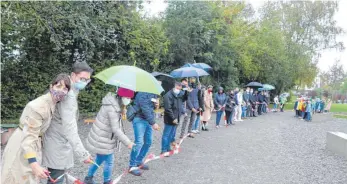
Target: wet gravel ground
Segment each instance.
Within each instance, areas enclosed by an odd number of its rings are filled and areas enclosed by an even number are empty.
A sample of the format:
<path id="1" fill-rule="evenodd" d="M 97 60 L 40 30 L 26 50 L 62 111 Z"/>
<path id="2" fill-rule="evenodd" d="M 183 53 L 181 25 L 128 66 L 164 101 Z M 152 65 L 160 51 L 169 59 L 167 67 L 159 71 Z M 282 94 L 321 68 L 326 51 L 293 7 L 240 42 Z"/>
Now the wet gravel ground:
<path id="1" fill-rule="evenodd" d="M 293 117 L 294 112 L 285 112 L 283 113 L 270 113 L 240 122 L 230 127 L 215 128 L 210 124 L 210 131 L 201 133 L 194 138 L 187 138 L 181 146 L 182 152 L 176 155 L 149 163 L 150 170 L 144 172 L 141 177 L 126 175 L 119 183 L 163 184 L 207 183 L 264 184 L 291 184 L 295 183 L 306 184 L 347 184 L 347 159 L 334 154 L 325 148 L 326 135 L 327 131 L 338 131 L 347 133 L 347 120 L 332 118 L 332 114 L 314 114 L 312 122 L 306 122 Z M 128 165 L 130 151 L 124 145 L 120 152 L 116 152 L 115 157 L 114 177 L 118 176 Z M 81 179 L 87 174 L 88 166 L 81 163 L 76 163 L 74 168 L 70 170 L 70 174 Z M 150 153 L 160 154 L 161 132 L 154 132 L 153 143 Z M 92 125 L 85 125 L 82 121 L 78 123 L 80 137 L 84 141 Z M 127 123 L 125 129 L 126 134 L 133 140 L 133 135 L 131 123 Z M 102 167 L 94 178 L 97 183 L 102 183 Z"/>

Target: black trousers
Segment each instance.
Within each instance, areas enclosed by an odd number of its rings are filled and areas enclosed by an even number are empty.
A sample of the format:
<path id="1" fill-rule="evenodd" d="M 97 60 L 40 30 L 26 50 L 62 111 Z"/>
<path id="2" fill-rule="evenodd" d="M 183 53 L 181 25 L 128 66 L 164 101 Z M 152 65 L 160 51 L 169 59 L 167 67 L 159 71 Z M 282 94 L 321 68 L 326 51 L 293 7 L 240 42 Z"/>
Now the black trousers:
<path id="1" fill-rule="evenodd" d="M 284 112 L 284 108 L 285 104 L 281 104 L 281 112 Z"/>
<path id="2" fill-rule="evenodd" d="M 50 175 L 54 180 L 57 179 L 57 178 L 65 173 L 65 170 L 61 170 L 48 168 L 48 170 L 50 173 Z M 54 183 L 52 182 L 48 179 L 48 180 L 47 184 L 63 184 L 64 178 L 65 177 L 61 177 L 59 180 Z"/>
<path id="3" fill-rule="evenodd" d="M 225 111 L 226 115 L 227 123 L 228 125 L 233 123 L 232 122 L 232 121 L 234 113 L 234 106 L 232 111 L 226 111 L 228 110 Z"/>

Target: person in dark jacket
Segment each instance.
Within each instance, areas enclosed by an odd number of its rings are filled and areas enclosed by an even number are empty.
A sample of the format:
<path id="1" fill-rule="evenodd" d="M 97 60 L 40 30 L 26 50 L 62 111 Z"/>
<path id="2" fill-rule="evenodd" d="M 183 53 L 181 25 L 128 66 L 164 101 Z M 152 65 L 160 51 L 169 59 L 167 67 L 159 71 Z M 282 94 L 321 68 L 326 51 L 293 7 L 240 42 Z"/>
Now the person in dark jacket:
<path id="1" fill-rule="evenodd" d="M 226 117 L 227 121 L 227 125 L 231 125 L 233 124 L 232 121 L 234 115 L 235 107 L 234 91 L 232 89 L 229 94 L 228 95 L 228 96 L 225 109 Z"/>
<path id="2" fill-rule="evenodd" d="M 250 97 L 251 109 L 252 107 L 251 112 L 251 117 L 256 117 L 255 113 L 256 109 L 256 104 L 257 106 L 256 102 L 257 102 L 256 92 L 253 92 L 253 89 L 250 89 Z"/>
<path id="3" fill-rule="evenodd" d="M 205 86 L 201 86 L 201 84 L 199 84 L 198 91 L 199 110 L 199 113 L 197 113 L 196 119 L 194 123 L 193 122 L 192 132 L 196 134 L 199 133 L 200 122 L 201 116 L 204 111 L 204 96 Z"/>
<path id="4" fill-rule="evenodd" d="M 191 89 L 187 92 L 189 92 L 188 97 L 186 104 L 186 112 L 189 118 L 188 131 L 188 137 L 193 138 L 194 138 L 194 134 L 192 131 L 193 125 L 195 122 L 197 114 L 200 112 L 199 102 L 198 91 L 196 84 L 194 80 L 191 80 Z M 187 122 L 184 121 L 182 125 L 181 134 L 180 136 L 181 138 L 185 135 L 187 126 Z"/>
<path id="5" fill-rule="evenodd" d="M 157 101 L 158 95 L 150 93 L 142 92 L 138 92 L 135 96 L 134 104 L 139 110 L 134 119 L 133 124 L 135 143 L 130 154 L 129 171 L 132 175 L 139 176 L 143 173 L 137 168 L 142 165 L 141 169 L 148 170 L 149 168 L 148 166 L 143 164 L 143 160 L 148 152 L 151 146 L 152 142 L 152 130 L 159 130 L 159 125 L 156 123 L 154 110 L 157 104 L 158 105 Z"/>
<path id="6" fill-rule="evenodd" d="M 219 128 L 220 121 L 221 119 L 226 106 L 227 99 L 227 95 L 224 92 L 224 91 L 223 87 L 219 87 L 218 91 L 215 95 L 214 101 L 216 112 L 217 110 L 216 121 L 216 128 Z"/>
<path id="7" fill-rule="evenodd" d="M 258 104 L 258 115 L 262 115 L 262 111 L 263 101 L 264 103 L 263 95 L 260 93 L 259 92 L 257 96 Z"/>
<path id="8" fill-rule="evenodd" d="M 164 153 L 170 151 L 171 151 L 170 144 L 170 143 L 174 142 L 174 140 L 176 133 L 177 125 L 179 124 L 182 112 L 184 110 L 182 105 L 183 103 L 186 99 L 186 93 L 181 93 L 182 88 L 182 84 L 180 82 L 176 82 L 174 88 L 167 93 L 164 97 L 164 106 L 165 110 L 164 115 L 164 128 L 162 138 L 162 147 L 161 152 Z"/>
<path id="9" fill-rule="evenodd" d="M 243 93 L 243 100 L 245 104 L 247 109 L 246 113 L 246 117 L 250 117 L 251 115 L 251 105 L 250 100 L 251 96 L 250 89 L 248 86 L 246 89 L 246 92 Z"/>

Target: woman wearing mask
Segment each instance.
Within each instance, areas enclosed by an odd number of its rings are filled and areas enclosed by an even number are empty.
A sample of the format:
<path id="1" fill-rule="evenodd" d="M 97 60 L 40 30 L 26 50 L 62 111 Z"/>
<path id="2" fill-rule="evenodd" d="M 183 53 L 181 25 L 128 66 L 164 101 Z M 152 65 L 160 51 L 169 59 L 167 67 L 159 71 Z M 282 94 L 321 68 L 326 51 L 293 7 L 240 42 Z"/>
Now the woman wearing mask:
<path id="1" fill-rule="evenodd" d="M 227 122 L 227 126 L 233 124 L 232 121 L 234 114 L 235 105 L 234 92 L 235 91 L 231 90 L 228 96 L 225 110 Z"/>
<path id="2" fill-rule="evenodd" d="M 50 125 L 52 115 L 55 109 L 55 105 L 63 99 L 70 90 L 70 77 L 66 74 L 60 74 L 50 83 L 49 92 L 29 102 L 25 107 L 19 120 L 19 128 L 17 128 L 9 140 L 4 152 L 3 159 L 1 183 L 12 184 L 28 184 L 39 183 L 39 179 L 47 179 L 48 171 L 40 166 L 42 158 L 42 144 L 41 137 Z"/>
<path id="3" fill-rule="evenodd" d="M 116 149 L 120 146 L 119 143 L 120 142 L 127 146 L 130 150 L 134 144 L 124 133 L 122 130 L 122 118 L 125 114 L 125 107 L 129 104 L 131 100 L 134 96 L 134 92 L 128 89 L 123 88 L 119 88 L 116 94 L 109 92 L 103 99 L 101 108 L 97 115 L 96 120 L 91 129 L 89 133 L 88 137 L 86 141 L 86 148 L 91 152 L 96 154 L 96 158 L 95 161 L 97 165 L 101 165 L 105 161 L 103 175 L 104 173 L 104 184 L 108 184 L 111 183 L 112 172 L 114 164 L 114 153 Z M 93 177 L 96 172 L 98 168 L 95 164 L 92 164 L 89 169 L 88 174 L 85 178 L 84 183 L 89 184 L 95 184 Z"/>
<path id="4" fill-rule="evenodd" d="M 225 109 L 227 98 L 226 93 L 225 95 L 223 87 L 219 87 L 218 91 L 215 95 L 214 101 L 215 105 L 215 108 L 217 112 L 216 119 L 216 128 L 219 128 L 220 121 L 222 117 L 223 113 Z"/>
<path id="5" fill-rule="evenodd" d="M 213 96 L 213 86 L 211 85 L 209 85 L 207 90 L 204 91 L 204 113 L 203 113 L 201 121 L 203 122 L 202 126 L 202 130 L 204 131 L 208 131 L 207 124 L 211 117 L 213 109 L 214 109 Z"/>

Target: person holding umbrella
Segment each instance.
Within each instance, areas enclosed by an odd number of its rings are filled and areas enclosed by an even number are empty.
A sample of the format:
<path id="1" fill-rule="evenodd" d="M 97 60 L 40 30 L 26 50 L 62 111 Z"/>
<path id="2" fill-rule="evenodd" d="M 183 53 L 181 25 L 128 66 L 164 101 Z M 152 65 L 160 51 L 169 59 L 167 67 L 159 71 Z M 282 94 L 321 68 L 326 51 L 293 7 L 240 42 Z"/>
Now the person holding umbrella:
<path id="1" fill-rule="evenodd" d="M 101 80 L 107 84 L 121 87 L 135 91 L 137 94 L 135 95 L 134 104 L 131 108 L 135 111 L 127 111 L 129 112 L 134 112 L 130 115 L 127 114 L 127 118 L 132 117 L 131 120 L 133 125 L 134 133 L 135 143 L 130 154 L 129 167 L 129 172 L 135 176 L 139 176 L 143 173 L 139 169 L 149 170 L 148 166 L 143 164 L 143 160 L 147 154 L 152 144 L 152 130 L 159 130 L 159 126 L 155 120 L 155 108 L 159 106 L 158 97 L 164 90 L 157 79 L 155 79 L 153 75 L 141 69 L 134 66 L 122 65 L 119 66 L 114 66 L 104 70 L 96 75 L 95 77 Z"/>
<path id="2" fill-rule="evenodd" d="M 92 153 L 96 154 L 95 162 L 97 165 L 94 164 L 89 167 L 88 174 L 85 178 L 84 183 L 87 184 L 95 184 L 93 177 L 97 170 L 100 165 L 105 161 L 103 174 L 104 176 L 104 184 L 110 184 L 111 180 L 112 172 L 114 164 L 114 153 L 116 149 L 120 147 L 119 142 L 123 143 L 126 146 L 131 150 L 134 144 L 124 133 L 122 129 L 123 125 L 122 115 L 126 112 L 124 110 L 126 106 L 130 104 L 131 100 L 134 96 L 134 91 L 128 89 L 122 88 L 118 88 L 116 93 L 109 92 L 103 99 L 101 108 L 97 115 L 96 120 L 93 124 L 91 129 L 86 140 L 86 148 Z"/>
<path id="3" fill-rule="evenodd" d="M 193 124 L 195 123 L 197 116 L 198 112 L 199 114 L 201 110 L 199 104 L 199 89 L 197 89 L 196 82 L 194 78 L 192 78 L 191 81 L 191 86 L 192 90 L 190 91 L 188 95 L 186 112 L 190 118 L 188 126 L 188 130 L 189 136 L 187 137 L 194 138 L 194 136 L 195 130 L 193 133 Z M 186 125 L 183 125 L 182 128 L 186 128 Z M 183 132 L 185 133 L 185 129 Z"/>
<path id="4" fill-rule="evenodd" d="M 220 121 L 225 110 L 226 105 L 227 101 L 227 96 L 224 92 L 224 91 L 223 87 L 219 87 L 218 91 L 215 95 L 214 101 L 216 112 L 217 110 L 216 121 L 216 128 L 219 128 Z"/>

